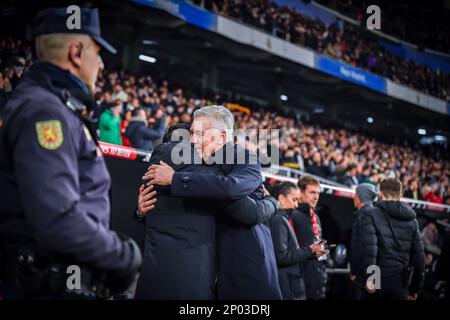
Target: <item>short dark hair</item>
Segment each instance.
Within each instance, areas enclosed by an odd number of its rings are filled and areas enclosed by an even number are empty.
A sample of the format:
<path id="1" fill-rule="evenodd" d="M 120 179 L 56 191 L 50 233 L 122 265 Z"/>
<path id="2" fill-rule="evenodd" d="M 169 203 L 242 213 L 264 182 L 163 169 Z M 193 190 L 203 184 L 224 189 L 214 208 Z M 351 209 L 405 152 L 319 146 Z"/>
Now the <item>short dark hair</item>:
<path id="1" fill-rule="evenodd" d="M 403 192 L 403 188 L 402 184 L 399 179 L 393 178 L 388 178 L 383 180 L 380 184 L 380 191 L 386 196 L 395 198 L 399 198 L 401 197 Z"/>
<path id="2" fill-rule="evenodd" d="M 141 107 L 138 107 L 132 110 L 132 117 L 134 117 L 138 116 L 140 111 L 143 110 L 145 111 L 146 110 Z"/>
<path id="3" fill-rule="evenodd" d="M 169 127 L 168 131 L 164 136 L 162 141 L 164 142 L 162 143 L 170 142 L 173 132 L 178 129 L 184 129 L 189 131 L 191 126 L 191 122 L 181 122 Z"/>
<path id="4" fill-rule="evenodd" d="M 309 185 L 316 186 L 320 186 L 319 180 L 314 177 L 309 175 L 305 175 L 307 176 L 303 176 L 298 180 L 297 185 L 299 187 L 300 191 L 304 192 L 305 191 L 307 186 Z"/>
<path id="5" fill-rule="evenodd" d="M 109 106 L 112 108 L 119 106 L 122 106 L 122 101 L 118 99 L 117 99 L 115 100 L 114 100 L 112 104 Z"/>
<path id="6" fill-rule="evenodd" d="M 272 196 L 276 199 L 278 199 L 280 195 L 284 195 L 285 196 L 289 194 L 291 190 L 299 188 L 295 184 L 289 181 L 285 181 L 274 185 L 272 188 Z"/>

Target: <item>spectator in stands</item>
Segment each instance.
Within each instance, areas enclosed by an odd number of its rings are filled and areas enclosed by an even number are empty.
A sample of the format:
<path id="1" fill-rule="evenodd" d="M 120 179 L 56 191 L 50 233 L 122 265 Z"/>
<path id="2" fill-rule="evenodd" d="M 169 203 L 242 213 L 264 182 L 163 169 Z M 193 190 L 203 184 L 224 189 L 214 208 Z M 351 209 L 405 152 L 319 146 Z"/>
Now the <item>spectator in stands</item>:
<path id="1" fill-rule="evenodd" d="M 353 199 L 354 205 L 357 209 L 352 227 L 351 237 L 350 260 L 350 279 L 353 285 L 353 292 L 356 300 L 361 300 L 364 289 L 364 282 L 366 270 L 363 269 L 363 261 L 362 261 L 364 249 L 362 239 L 363 236 L 362 231 L 362 218 L 364 214 L 368 214 L 369 209 L 373 207 L 373 203 L 378 195 L 378 191 L 374 185 L 367 183 L 363 183 L 356 187 L 355 195 Z"/>
<path id="2" fill-rule="evenodd" d="M 130 121 L 131 121 L 132 115 L 132 111 L 128 110 L 127 110 L 123 116 L 120 124 L 120 129 L 122 141 L 122 145 L 125 146 L 130 146 L 130 142 L 128 138 L 125 136 L 126 128 L 127 128 Z"/>
<path id="3" fill-rule="evenodd" d="M 101 141 L 118 145 L 122 145 L 122 141 L 120 131 L 120 120 L 121 122 L 120 114 L 122 103 L 117 99 L 111 106 L 111 107 L 107 109 L 101 114 L 99 122 L 99 130 L 100 134 L 99 139 Z"/>
<path id="4" fill-rule="evenodd" d="M 300 166 L 297 159 L 296 160 L 295 154 L 293 150 L 287 150 L 284 154 L 284 155 L 280 161 L 280 164 L 283 166 L 293 168 L 298 170 L 299 168 L 300 170 Z"/>
<path id="5" fill-rule="evenodd" d="M 96 105 L 92 113 L 92 118 L 97 121 L 99 121 L 101 114 L 111 106 L 113 102 L 111 92 L 107 91 L 102 92 L 98 92 L 97 95 L 98 97 Z"/>
<path id="6" fill-rule="evenodd" d="M 430 187 L 429 191 L 425 193 L 424 198 L 425 201 L 428 201 L 438 203 L 442 203 L 443 201 L 440 190 L 438 185 L 434 185 Z"/>
<path id="7" fill-rule="evenodd" d="M 125 132 L 125 135 L 129 140 L 132 147 L 145 150 L 152 151 L 154 147 L 154 140 L 161 139 L 164 134 L 166 127 L 166 116 L 164 113 L 161 117 L 161 121 L 159 126 L 156 130 L 148 127 L 147 114 L 143 108 L 137 108 L 131 111 L 131 116 L 132 116 Z"/>
<path id="8" fill-rule="evenodd" d="M 114 87 L 112 97 L 113 100 L 119 100 L 124 103 L 126 103 L 128 99 L 128 94 L 124 91 L 122 86 L 120 84 L 116 84 Z"/>
<path id="9" fill-rule="evenodd" d="M 420 192 L 418 189 L 418 184 L 417 180 L 413 179 L 408 185 L 408 188 L 406 189 L 404 193 L 404 197 L 407 198 L 418 200 L 422 200 L 422 197 Z"/>
<path id="10" fill-rule="evenodd" d="M 366 164 L 363 167 L 361 164 L 362 169 L 360 173 L 357 174 L 358 184 L 366 183 L 370 181 L 370 166 Z"/>
<path id="11" fill-rule="evenodd" d="M 314 153 L 312 161 L 308 159 L 308 164 L 306 168 L 306 172 L 322 178 L 326 178 L 330 175 L 330 171 L 329 166 L 325 166 L 322 162 L 321 154 L 317 152 L 315 153 Z"/>
<path id="12" fill-rule="evenodd" d="M 342 183 L 349 187 L 353 187 L 359 184 L 359 182 L 357 178 L 358 171 L 357 170 L 357 165 L 353 163 L 351 163 L 348 167 L 344 177 L 342 177 Z"/>

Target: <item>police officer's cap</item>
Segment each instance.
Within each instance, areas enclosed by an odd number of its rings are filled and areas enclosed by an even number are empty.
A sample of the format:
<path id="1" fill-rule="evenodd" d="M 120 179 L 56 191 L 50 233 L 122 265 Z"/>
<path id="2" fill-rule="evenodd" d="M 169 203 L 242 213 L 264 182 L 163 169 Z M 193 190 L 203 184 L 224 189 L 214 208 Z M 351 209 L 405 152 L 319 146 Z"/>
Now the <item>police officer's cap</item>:
<path id="1" fill-rule="evenodd" d="M 86 34 L 91 36 L 96 43 L 108 51 L 114 54 L 117 52 L 115 48 L 109 44 L 106 40 L 101 37 L 100 24 L 98 9 L 80 8 L 80 23 L 79 28 L 71 26 L 68 26 L 68 20 L 74 13 L 74 11 L 68 11 L 64 6 L 63 8 L 51 8 L 40 11 L 37 15 L 36 20 L 36 28 L 34 34 L 36 36 L 44 34 L 59 33 L 69 33 Z"/>

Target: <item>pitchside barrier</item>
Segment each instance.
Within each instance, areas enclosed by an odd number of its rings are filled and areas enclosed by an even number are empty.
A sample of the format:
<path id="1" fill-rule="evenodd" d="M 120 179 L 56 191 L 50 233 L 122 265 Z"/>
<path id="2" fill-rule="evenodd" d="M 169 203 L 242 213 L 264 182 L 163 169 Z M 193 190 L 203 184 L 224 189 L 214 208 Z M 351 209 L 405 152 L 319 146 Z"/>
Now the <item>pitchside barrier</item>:
<path id="1" fill-rule="evenodd" d="M 113 229 L 127 234 L 135 239 L 142 246 L 144 239 L 145 226 L 136 222 L 132 217 L 137 205 L 138 190 L 140 186 L 142 176 L 146 171 L 150 160 L 151 152 L 100 142 L 100 146 L 104 155 L 112 180 L 111 198 L 112 202 L 111 225 Z M 355 210 L 353 203 L 354 190 L 337 185 L 328 184 L 321 178 L 321 194 L 318 206 L 318 210 L 323 226 L 323 238 L 327 239 L 329 243 L 342 244 L 347 244 L 353 220 L 353 214 Z M 450 206 L 405 198 L 401 200 L 413 207 L 418 215 L 419 222 L 421 229 L 433 220 L 438 226 L 446 226 L 445 219 L 450 217 Z M 285 168 L 279 167 L 263 168 L 263 178 L 265 183 L 271 184 L 277 181 L 291 181 L 296 183 L 298 178 L 293 178 L 292 172 L 288 175 L 284 172 Z M 302 171 L 298 171 L 294 174 L 303 175 Z"/>

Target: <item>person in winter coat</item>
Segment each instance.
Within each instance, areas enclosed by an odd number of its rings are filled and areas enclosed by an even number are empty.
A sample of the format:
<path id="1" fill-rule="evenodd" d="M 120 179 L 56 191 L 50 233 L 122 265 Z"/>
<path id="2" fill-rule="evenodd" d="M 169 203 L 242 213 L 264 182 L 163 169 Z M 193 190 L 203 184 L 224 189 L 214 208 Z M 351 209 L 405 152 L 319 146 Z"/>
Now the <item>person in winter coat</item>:
<path id="1" fill-rule="evenodd" d="M 132 147 L 149 151 L 151 151 L 154 149 L 154 145 L 153 141 L 162 137 L 166 129 L 166 118 L 165 114 L 163 114 L 160 122 L 160 126 L 156 129 L 151 128 L 147 127 L 147 119 L 146 112 L 143 108 L 139 107 L 133 110 L 131 115 L 132 117 L 125 131 L 125 135 L 129 140 Z"/>
<path id="2" fill-rule="evenodd" d="M 298 181 L 297 185 L 300 191 L 299 205 L 292 215 L 292 219 L 295 232 L 298 242 L 300 246 L 309 246 L 315 243 L 322 241 L 322 226 L 319 217 L 316 213 L 315 209 L 319 200 L 320 192 L 320 183 L 314 176 L 303 176 Z M 326 268 L 324 260 L 313 259 L 303 262 L 304 272 L 304 276 L 306 296 L 308 300 L 318 300 L 325 299 L 327 278 Z"/>
<path id="3" fill-rule="evenodd" d="M 281 207 L 269 221 L 278 269 L 278 275 L 280 287 L 284 300 L 305 300 L 306 298 L 304 283 L 304 275 L 302 262 L 322 255 L 327 252 L 321 249 L 321 244 L 313 244 L 309 246 L 300 247 L 296 237 L 291 218 L 293 210 L 297 208 L 298 204 L 300 191 L 294 183 L 286 181 L 275 186 L 272 194 L 278 201 Z"/>
<path id="4" fill-rule="evenodd" d="M 121 103 L 120 101 L 115 101 L 112 106 L 104 111 L 101 115 L 99 121 L 99 129 L 100 133 L 99 140 L 105 142 L 117 145 L 122 145 L 122 141 L 120 131 L 120 125 L 121 119 L 120 115 Z"/>
<path id="5" fill-rule="evenodd" d="M 423 286 L 424 276 L 424 250 L 422 241 L 420 237 L 419 227 L 414 210 L 400 201 L 402 193 L 402 185 L 400 181 L 389 177 L 381 182 L 380 189 L 381 201 L 375 203 L 370 212 L 362 217 L 362 242 L 364 250 L 363 263 L 363 270 L 368 270 L 369 267 L 374 268 L 376 273 L 378 267 L 380 272 L 378 278 L 375 273 L 365 275 L 366 290 L 368 294 L 366 298 L 378 300 L 415 300 Z"/>
<path id="6" fill-rule="evenodd" d="M 354 206 L 358 209 L 355 213 L 355 216 L 351 232 L 350 266 L 350 273 L 351 271 L 350 279 L 353 285 L 354 297 L 358 300 L 360 300 L 364 289 L 364 284 L 363 282 L 365 270 L 363 270 L 363 265 L 362 260 L 364 253 L 364 248 L 362 244 L 362 217 L 369 212 L 369 210 L 373 207 L 373 203 L 378 195 L 378 191 L 374 185 L 367 183 L 362 183 L 356 187 L 356 193 L 354 197 Z"/>

